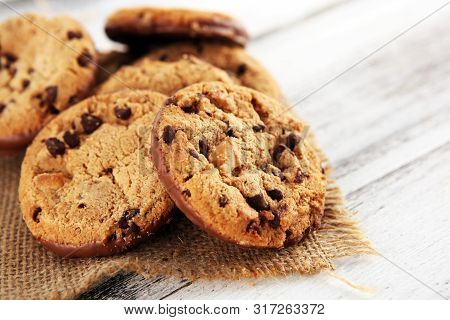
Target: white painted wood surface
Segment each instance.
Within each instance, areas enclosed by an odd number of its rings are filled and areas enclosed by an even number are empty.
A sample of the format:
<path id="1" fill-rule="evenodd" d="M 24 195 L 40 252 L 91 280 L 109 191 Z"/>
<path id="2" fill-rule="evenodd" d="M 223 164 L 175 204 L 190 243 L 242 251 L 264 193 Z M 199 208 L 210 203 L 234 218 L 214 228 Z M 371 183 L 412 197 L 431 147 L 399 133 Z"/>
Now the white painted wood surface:
<path id="1" fill-rule="evenodd" d="M 145 4 L 191 7 L 226 11 L 243 20 L 250 31 L 253 39 L 247 49 L 272 71 L 289 99 L 293 102 L 303 98 L 372 53 L 377 52 L 295 107 L 296 112 L 312 124 L 323 147 L 332 160 L 338 180 L 348 200 L 348 206 L 380 254 L 374 257 L 351 257 L 338 260 L 336 273 L 358 284 L 375 289 L 369 293 L 356 290 L 327 274 L 306 277 L 292 276 L 284 278 L 241 281 L 198 281 L 194 283 L 161 277 L 147 280 L 135 275 L 121 275 L 102 284 L 82 296 L 83 298 L 202 299 L 234 298 L 295 299 L 319 298 L 328 299 L 442 299 L 450 296 L 450 3 L 442 0 L 414 1 L 335 0 L 305 1 L 191 1 L 130 1 L 126 5 Z M 9 1 L 9 5 L 21 12 L 32 10 L 43 12 L 70 14 L 82 20 L 93 35 L 99 48 L 105 50 L 113 46 L 103 34 L 102 27 L 107 14 L 123 5 L 123 1 L 41 1 L 33 3 L 26 1 Z M 391 40 L 443 5 L 442 9 L 384 47 Z M 0 10 L 1 19 L 15 14 L 3 6 Z"/>

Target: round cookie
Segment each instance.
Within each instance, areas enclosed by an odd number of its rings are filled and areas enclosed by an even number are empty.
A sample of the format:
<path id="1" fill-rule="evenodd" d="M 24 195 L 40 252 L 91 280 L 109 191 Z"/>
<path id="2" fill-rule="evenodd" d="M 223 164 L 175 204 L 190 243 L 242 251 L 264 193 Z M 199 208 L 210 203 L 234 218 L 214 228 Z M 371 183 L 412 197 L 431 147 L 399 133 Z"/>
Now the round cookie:
<path id="1" fill-rule="evenodd" d="M 188 56 L 184 55 L 181 59 L 173 62 L 157 61 L 144 57 L 132 65 L 122 67 L 102 85 L 98 88 L 98 93 L 104 93 L 113 92 L 127 88 L 130 89 L 146 89 L 158 92 L 167 95 L 171 95 L 180 89 L 192 84 L 204 81 L 221 81 L 227 83 L 232 83 L 232 81 L 226 72 L 196 58 L 192 56 Z"/>
<path id="2" fill-rule="evenodd" d="M 282 102 L 286 102 L 277 83 L 266 69 L 243 49 L 238 47 L 216 42 L 204 42 L 198 41 L 196 42 L 183 42 L 175 43 L 153 48 L 147 56 L 151 59 L 165 61 L 175 61 L 185 54 L 193 55 L 213 65 L 226 71 L 236 83 L 254 89 L 272 97 Z"/>
<path id="3" fill-rule="evenodd" d="M 220 13 L 190 10 L 180 9 L 170 9 L 146 7 L 123 9 L 112 14 L 108 19 L 105 28 L 106 33 L 110 39 L 120 42 L 135 45 L 146 45 L 150 42 L 154 42 L 190 39 L 208 39 L 221 40 L 242 46 L 244 47 L 249 37 L 245 29 L 240 23 L 230 16 Z"/>
<path id="4" fill-rule="evenodd" d="M 96 65 L 96 54 L 93 43 L 89 35 L 77 21 L 67 17 L 46 18 L 33 14 L 12 18 L 0 24 L 0 150 L 18 150 L 26 146 L 42 127 L 46 123 L 58 113 L 83 98 L 94 84 Z"/>
<path id="5" fill-rule="evenodd" d="M 283 106 L 275 100 L 249 88 L 215 82 L 193 84 L 179 91 L 168 100 L 155 119 L 152 132 L 152 158 L 161 181 L 175 203 L 191 221 L 207 232 L 221 239 L 244 246 L 264 248 L 279 248 L 285 245 L 298 242 L 308 231 L 319 227 L 323 213 L 326 185 L 325 176 L 322 172 L 319 159 L 312 146 L 303 138 L 308 129 L 303 122 L 284 112 Z"/>
<path id="6" fill-rule="evenodd" d="M 33 236 L 47 248 L 61 256 L 82 257 L 111 255 L 125 250 L 148 237 L 171 218 L 173 203 L 158 180 L 155 167 L 147 157 L 149 150 L 148 138 L 154 116 L 167 97 L 158 93 L 147 91 L 132 91 L 124 90 L 113 94 L 94 96 L 83 101 L 62 113 L 44 127 L 27 150 L 22 167 L 19 189 L 19 198 L 24 219 Z"/>

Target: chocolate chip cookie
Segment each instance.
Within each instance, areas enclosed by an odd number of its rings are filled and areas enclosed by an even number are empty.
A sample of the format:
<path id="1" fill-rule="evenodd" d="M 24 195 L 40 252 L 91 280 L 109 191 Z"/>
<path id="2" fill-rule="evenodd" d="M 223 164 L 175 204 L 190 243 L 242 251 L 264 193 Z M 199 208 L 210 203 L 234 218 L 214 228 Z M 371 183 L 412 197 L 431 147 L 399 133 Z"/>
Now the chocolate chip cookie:
<path id="1" fill-rule="evenodd" d="M 166 61 L 176 61 L 184 54 L 194 55 L 207 62 L 226 71 L 236 83 L 254 89 L 272 97 L 282 102 L 286 101 L 285 100 L 277 83 L 266 69 L 243 49 L 235 46 L 220 43 L 196 41 L 197 42 L 180 42 L 157 47 L 152 49 L 147 57 L 155 60 Z"/>
<path id="2" fill-rule="evenodd" d="M 160 61 L 156 61 L 146 57 L 137 61 L 134 65 L 125 66 L 120 69 L 114 74 L 104 84 L 99 87 L 98 92 L 103 93 L 114 92 L 125 88 L 132 89 L 146 89 L 162 93 L 166 95 L 171 95 L 180 89 L 192 84 L 204 81 L 221 81 L 227 83 L 232 83 L 231 79 L 226 72 L 194 57 L 185 55 L 179 60 L 172 62 Z"/>
<path id="3" fill-rule="evenodd" d="M 155 168 L 147 156 L 149 151 L 148 138 L 154 116 L 167 97 L 158 93 L 146 91 L 130 91 L 124 90 L 116 93 L 96 96 L 86 99 L 62 113 L 44 127 L 27 150 L 22 167 L 19 191 L 19 198 L 24 219 L 33 236 L 47 248 L 62 256 L 81 257 L 110 255 L 127 249 L 148 237 L 171 218 L 173 203 L 158 180 Z"/>
<path id="4" fill-rule="evenodd" d="M 43 125 L 61 111 L 83 98 L 88 92 L 94 83 L 96 64 L 96 54 L 92 40 L 88 34 L 79 23 L 67 17 L 46 18 L 33 14 L 12 18 L 0 24 L 0 150 L 13 150 L 22 148 L 27 145 Z"/>
<path id="5" fill-rule="evenodd" d="M 249 88 L 216 82 L 207 82 L 192 85 L 181 90 L 167 100 L 155 119 L 152 134 L 152 159 L 155 164 L 161 181 L 175 203 L 191 221 L 207 232 L 221 239 L 245 246 L 265 248 L 279 248 L 285 245 L 297 242 L 310 230 L 320 226 L 324 208 L 326 179 L 321 169 L 319 157 L 306 139 L 307 127 L 302 121 L 285 112 L 285 108 L 277 101 Z"/>
<path id="6" fill-rule="evenodd" d="M 219 13 L 179 9 L 169 9 L 146 7 L 139 8 L 123 9 L 114 13 L 108 18 L 105 29 L 107 35 L 113 40 L 134 45 L 144 45 L 155 42 L 171 40 L 200 39 L 209 39 L 220 40 L 239 45 L 244 46 L 249 38 L 247 33 L 243 26 L 233 18 L 227 15 Z"/>

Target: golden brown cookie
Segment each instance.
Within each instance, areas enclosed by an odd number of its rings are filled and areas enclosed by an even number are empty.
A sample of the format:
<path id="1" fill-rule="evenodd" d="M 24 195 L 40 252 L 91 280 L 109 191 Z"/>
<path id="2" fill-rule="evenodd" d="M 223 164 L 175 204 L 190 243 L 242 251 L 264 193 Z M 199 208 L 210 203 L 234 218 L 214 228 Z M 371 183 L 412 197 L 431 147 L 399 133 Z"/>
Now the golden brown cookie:
<path id="1" fill-rule="evenodd" d="M 231 17 L 221 13 L 179 9 L 169 9 L 149 7 L 122 9 L 114 13 L 108 18 L 105 29 L 107 36 L 113 40 L 134 45 L 147 45 L 153 42 L 192 39 L 198 39 L 221 40 L 243 46 L 245 45 L 249 37 L 245 29 L 238 21 Z"/>
<path id="2" fill-rule="evenodd" d="M 243 49 L 235 46 L 220 43 L 196 41 L 197 42 L 180 42 L 157 47 L 151 50 L 147 57 L 155 60 L 166 61 L 175 61 L 181 58 L 185 54 L 193 55 L 213 65 L 226 71 L 236 83 L 254 89 L 272 97 L 282 102 L 286 101 L 277 83 L 266 69 Z"/>
<path id="3" fill-rule="evenodd" d="M 326 179 L 321 169 L 319 158 L 310 144 L 303 138 L 306 131 L 305 123 L 286 112 L 280 103 L 252 89 L 218 82 L 205 82 L 186 87 L 170 97 L 155 119 L 152 134 L 152 159 L 155 164 L 161 181 L 175 203 L 191 221 L 207 232 L 221 239 L 245 246 L 264 248 L 278 248 L 298 241 L 310 230 L 320 226 L 324 208 Z"/>
<path id="4" fill-rule="evenodd" d="M 158 93 L 147 91 L 130 91 L 124 90 L 113 94 L 101 95 L 88 98 L 59 115 L 44 127 L 27 150 L 22 167 L 19 191 L 19 198 L 24 219 L 33 236 L 47 248 L 59 255 L 75 257 L 102 256 L 122 252 L 148 237 L 171 218 L 173 204 L 163 187 L 159 182 L 154 166 L 148 158 L 149 147 L 148 140 L 153 119 L 166 97 Z"/>
<path id="5" fill-rule="evenodd" d="M 221 81 L 227 83 L 232 83 L 232 81 L 226 72 L 194 57 L 185 55 L 179 60 L 173 62 L 157 61 L 144 57 L 132 65 L 122 67 L 115 73 L 104 83 L 98 88 L 98 93 L 104 93 L 113 92 L 127 88 L 130 89 L 145 89 L 155 91 L 167 95 L 171 95 L 180 89 L 192 84 L 204 81 Z"/>
<path id="6" fill-rule="evenodd" d="M 12 18 L 0 24 L 0 150 L 16 150 L 25 147 L 42 127 L 46 123 L 62 110 L 82 99 L 94 84 L 96 65 L 96 52 L 91 38 L 81 25 L 73 19 L 65 17 L 46 18 L 33 14 Z"/>

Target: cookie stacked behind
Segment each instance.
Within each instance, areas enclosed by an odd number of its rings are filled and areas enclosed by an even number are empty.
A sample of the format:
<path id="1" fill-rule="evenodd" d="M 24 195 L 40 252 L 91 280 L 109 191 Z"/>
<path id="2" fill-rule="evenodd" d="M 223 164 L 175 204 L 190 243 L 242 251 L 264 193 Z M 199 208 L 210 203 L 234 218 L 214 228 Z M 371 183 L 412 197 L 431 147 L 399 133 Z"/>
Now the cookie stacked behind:
<path id="1" fill-rule="evenodd" d="M 115 74 L 97 88 L 97 93 L 106 93 L 118 91 L 125 89 L 137 90 L 142 89 L 152 90 L 167 95 L 172 95 L 177 91 L 189 85 L 204 81 L 221 81 L 225 83 L 231 83 L 233 82 L 226 72 L 192 56 L 185 55 L 172 62 L 160 61 L 154 61 L 147 57 L 143 57 L 133 64 L 121 67 Z"/>
<path id="2" fill-rule="evenodd" d="M 139 45 L 143 42 L 165 41 L 169 41 L 191 39 L 223 40 L 238 45 L 245 46 L 248 39 L 248 34 L 240 22 L 229 16 L 221 13 L 199 11 L 179 9 L 169 9 L 145 7 L 139 8 L 123 9 L 116 12 L 110 16 L 107 22 L 105 30 L 107 35 L 113 40 L 132 45 Z"/>
<path id="3" fill-rule="evenodd" d="M 305 124 L 285 113 L 280 101 L 284 100 L 276 83 L 267 71 L 243 49 L 248 37 L 241 25 L 226 15 L 193 11 L 144 8 L 118 11 L 107 21 L 106 32 L 111 38 L 128 44 L 131 50 L 124 54 L 101 56 L 109 65 L 97 75 L 98 87 L 93 90 L 95 96 L 82 101 L 59 115 L 45 126 L 28 149 L 23 163 L 20 185 L 20 201 L 25 221 L 32 234 L 49 249 L 60 255 L 73 257 L 102 256 L 122 252 L 148 237 L 173 216 L 173 201 L 192 222 L 214 236 L 240 245 L 262 248 L 277 248 L 297 242 L 308 232 L 320 225 L 324 204 L 325 178 L 314 150 L 304 139 Z M 108 70 L 118 70 L 108 76 Z M 148 154 L 152 145 L 152 158 Z"/>
<path id="4" fill-rule="evenodd" d="M 143 7 L 143 8 L 128 9 L 120 10 L 110 16 L 106 24 L 106 33 L 111 39 L 129 45 L 132 51 L 139 51 L 149 59 L 158 61 L 177 61 L 186 54 L 195 56 L 227 72 L 234 82 L 254 89 L 284 102 L 285 100 L 276 82 L 266 69 L 246 52 L 244 48 L 249 37 L 246 31 L 241 24 L 229 16 L 217 13 L 187 10 Z M 145 54 L 146 49 L 151 52 Z"/>
<path id="5" fill-rule="evenodd" d="M 0 153 L 14 152 L 23 148 L 30 143 L 32 139 L 42 127 L 46 123 L 61 111 L 85 97 L 94 84 L 96 65 L 96 54 L 92 40 L 82 26 L 73 19 L 66 17 L 58 17 L 50 19 L 33 14 L 29 14 L 7 20 L 0 24 Z"/>

